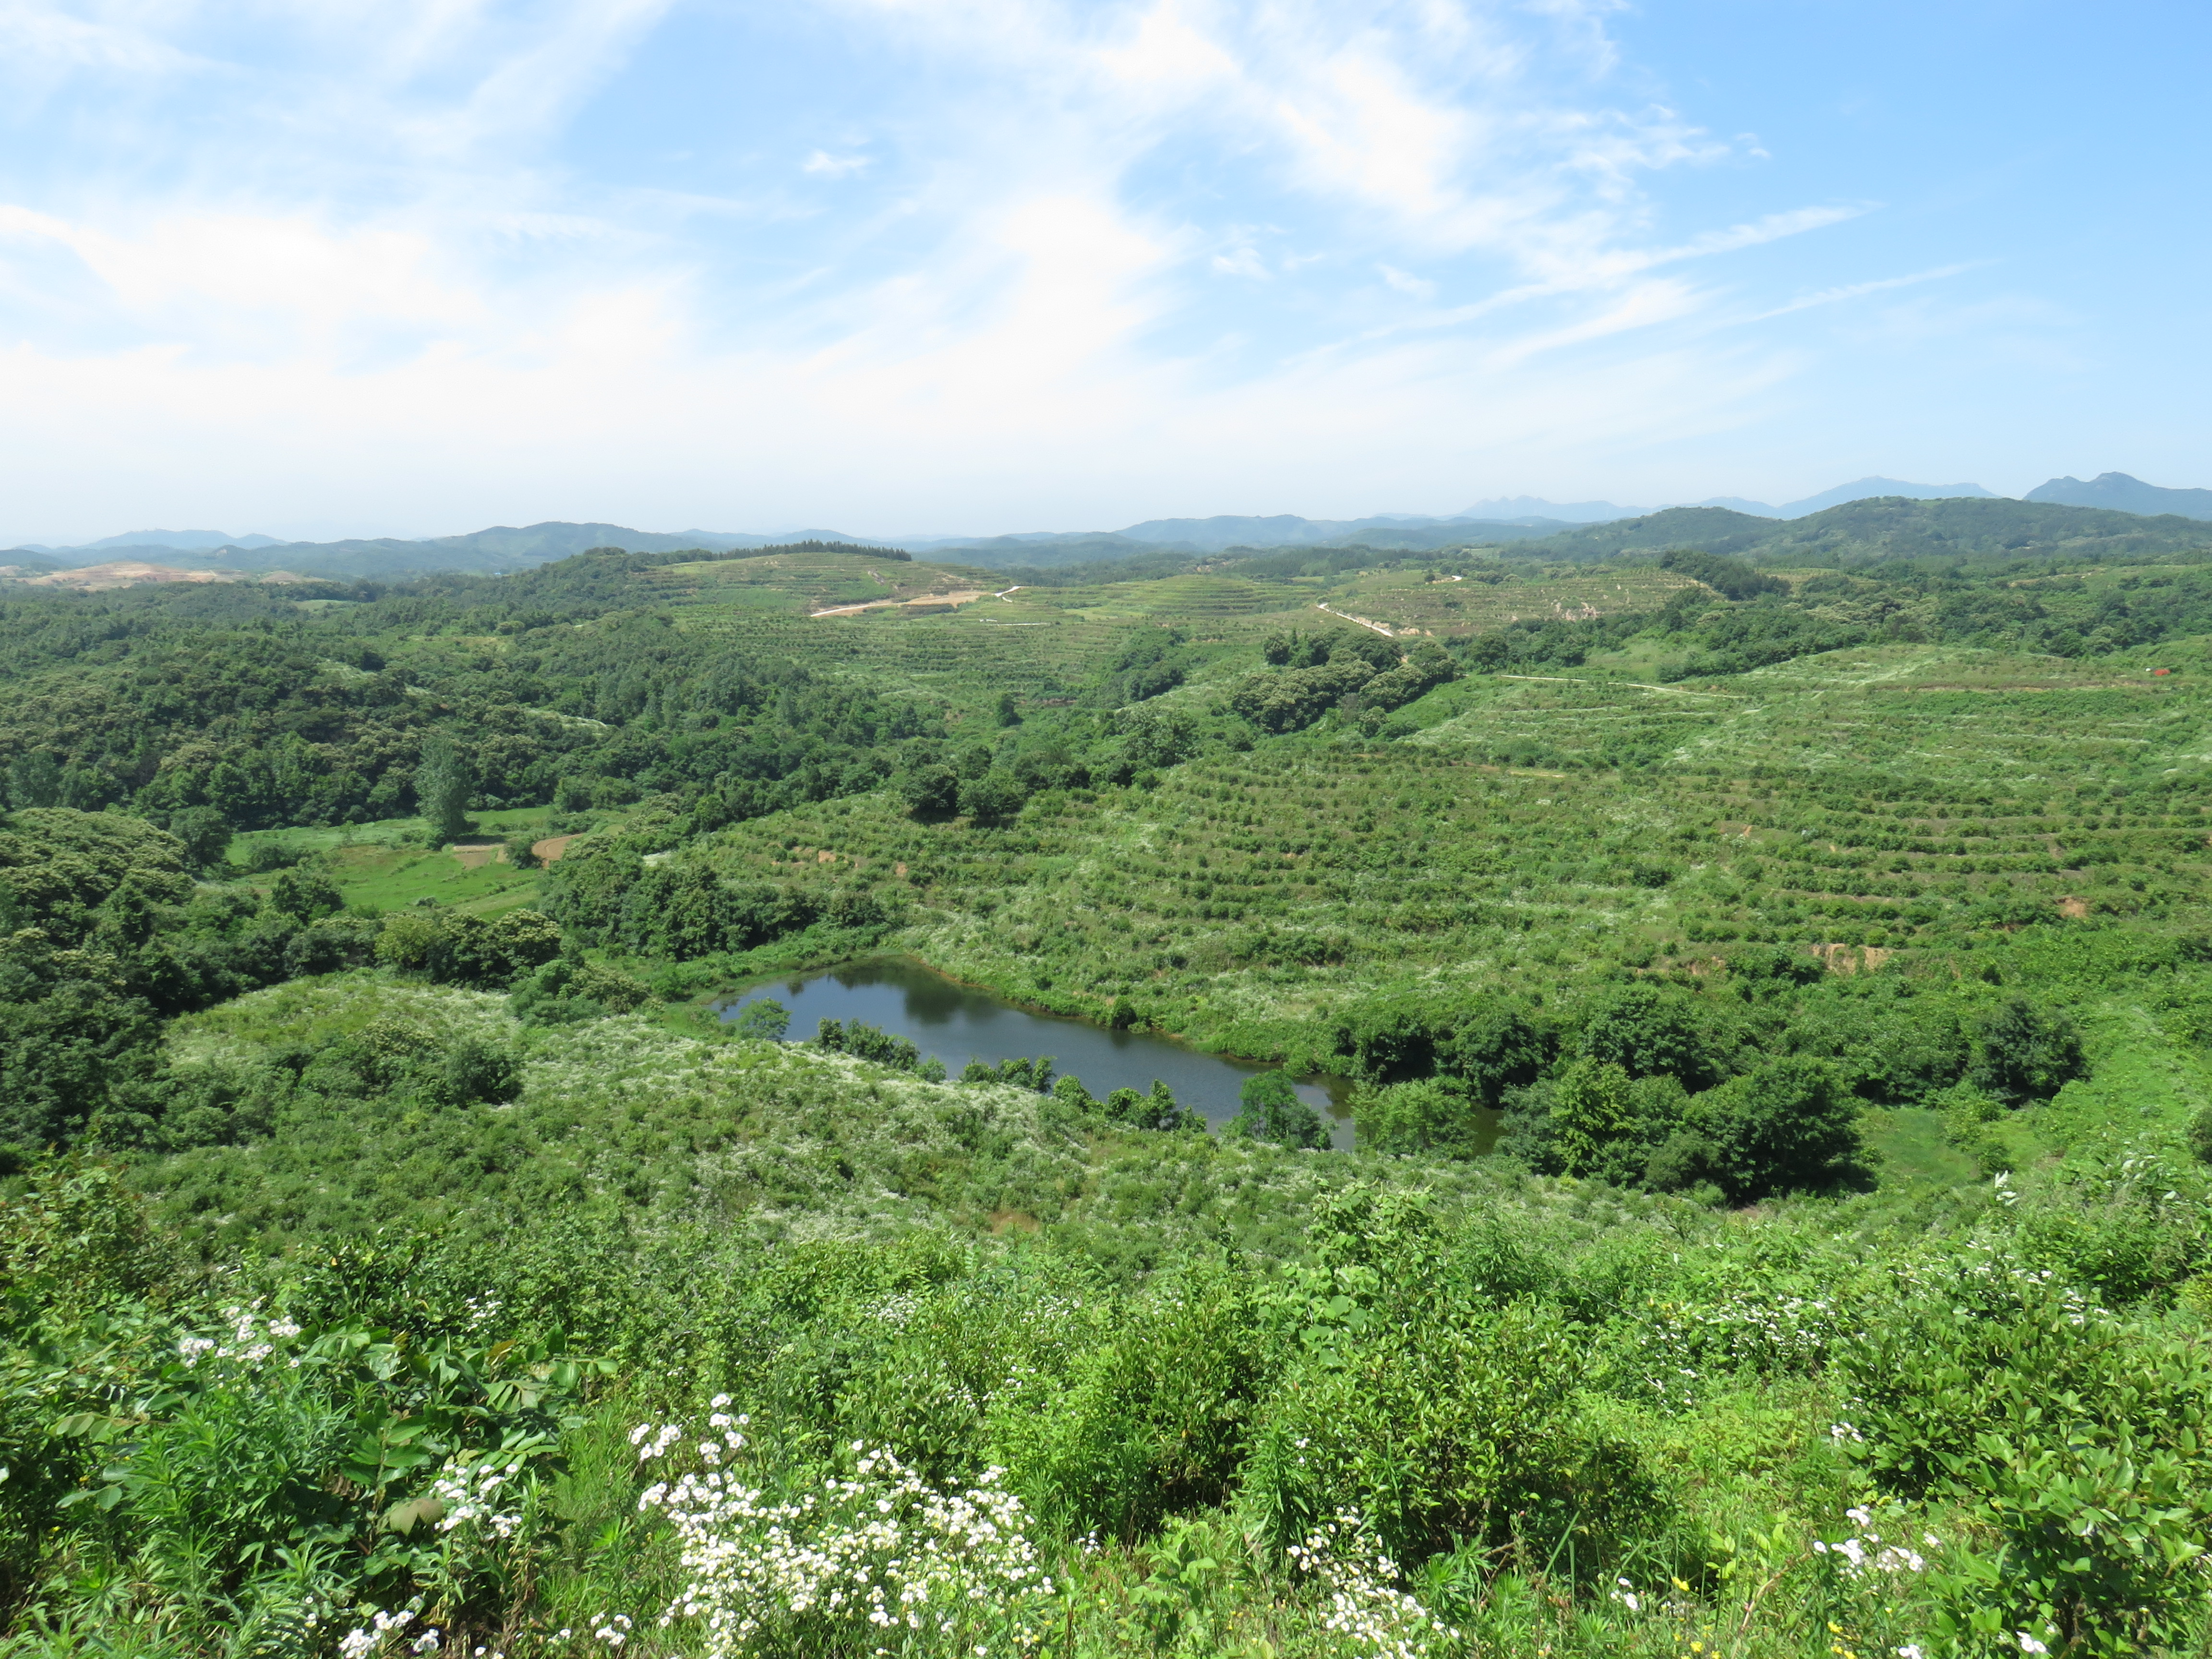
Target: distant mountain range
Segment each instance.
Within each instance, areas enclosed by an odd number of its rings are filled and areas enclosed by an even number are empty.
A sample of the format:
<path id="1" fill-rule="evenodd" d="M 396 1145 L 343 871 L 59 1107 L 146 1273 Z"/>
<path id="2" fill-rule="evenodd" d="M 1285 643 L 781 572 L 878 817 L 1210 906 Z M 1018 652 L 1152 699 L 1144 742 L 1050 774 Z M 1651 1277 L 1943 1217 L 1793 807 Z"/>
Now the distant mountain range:
<path id="1" fill-rule="evenodd" d="M 1204 519 L 1151 520 L 1117 532 L 1124 537 L 1159 544 L 1176 544 L 1207 551 L 1234 546 L 1295 546 L 1338 541 L 1368 532 L 1449 527 L 1463 534 L 1478 534 L 1493 529 L 1556 529 L 1572 521 L 1565 518 L 1530 514 L 1486 519 L 1468 514 L 1443 517 L 1402 514 L 1380 514 L 1347 520 L 1312 520 L 1289 514 L 1259 517 L 1223 515 Z"/>
<path id="2" fill-rule="evenodd" d="M 2107 508 L 2139 514 L 2176 514 L 2194 519 L 2212 520 L 2212 489 L 2166 488 L 2149 484 L 2124 473 L 2107 471 L 2086 483 L 2070 477 L 2051 479 L 2024 496 L 2026 501 Z"/>
<path id="3" fill-rule="evenodd" d="M 2121 511 L 2001 498 L 1905 498 L 1892 496 L 1853 501 L 1784 522 L 1717 507 L 1679 507 L 1631 520 L 1583 526 L 1524 544 L 1511 550 L 1563 560 L 1590 560 L 1682 547 L 1780 562 L 1852 565 L 1889 559 L 1984 555 L 2072 555 L 2107 559 L 2212 547 L 2212 532 L 2201 522 L 2175 514 L 2146 516 Z"/>
<path id="4" fill-rule="evenodd" d="M 1457 516 L 1463 520 L 1518 523 L 1540 519 L 1567 523 L 1598 522 L 1637 516 L 1646 509 L 1601 501 L 1557 503 L 1542 499 L 1525 495 L 1509 498 L 1497 498 L 1474 503 Z"/>
<path id="5" fill-rule="evenodd" d="M 276 538 L 258 534 L 234 537 L 222 532 L 148 530 L 128 532 L 71 548 L 53 548 L 36 544 L 23 544 L 27 550 L 41 553 L 110 553 L 118 550 L 156 547 L 181 550 L 199 550 L 233 547 L 248 550 L 276 544 Z"/>
<path id="6" fill-rule="evenodd" d="M 1754 516 L 1784 519 L 1796 518 L 1858 500 L 1883 497 L 1927 499 L 1965 497 L 1992 499 L 1992 492 L 1976 483 L 1940 485 L 1923 484 L 1876 476 L 1865 477 L 1779 507 L 1740 497 L 1712 497 L 1686 505 L 1725 508 Z M 1540 519 L 1577 524 L 1607 522 L 1646 516 L 1657 509 L 1621 507 L 1605 501 L 1557 503 L 1534 497 L 1521 496 L 1476 503 L 1462 517 L 1526 523 Z"/>
<path id="7" fill-rule="evenodd" d="M 2049 546 L 2143 534 L 2164 544 L 2175 532 L 2118 526 L 2125 518 L 2212 520 L 2212 489 L 2166 489 L 2112 471 L 2088 481 L 2057 477 L 2014 502 L 1972 483 L 1936 486 L 1872 477 L 1779 506 L 1728 496 L 1650 512 L 1597 501 L 1557 503 L 1528 495 L 1486 501 L 1457 515 L 1382 514 L 1324 521 L 1290 514 L 1148 520 L 1118 531 L 1041 532 L 986 538 L 930 537 L 890 538 L 929 561 L 996 568 L 1048 568 L 1167 554 L 1209 555 L 1236 548 L 1368 545 L 1412 550 L 1542 543 L 1564 556 L 1589 556 L 1584 550 L 1697 544 L 1718 552 L 1778 547 L 1777 520 L 1796 523 L 1870 501 L 1888 505 L 1854 529 L 1830 525 L 1812 540 L 1917 544 L 1921 535 L 1895 513 L 1907 503 L 1942 501 L 1989 510 L 1957 523 L 2011 525 L 2009 545 Z M 885 539 L 817 528 L 773 532 L 644 532 L 611 524 L 553 521 L 418 540 L 379 538 L 302 543 L 201 530 L 132 532 L 70 548 L 29 544 L 0 552 L 0 577 L 25 578 L 125 561 L 176 568 L 181 553 L 192 568 L 248 576 L 279 572 L 340 580 L 399 579 L 438 573 L 506 574 L 606 545 L 637 552 L 727 551 L 805 539 L 883 545 Z M 2098 512 L 2101 528 L 2033 517 L 2053 507 Z M 2003 509 L 2033 508 L 2029 520 L 2016 520 Z M 1811 544 L 1804 536 L 1789 536 L 1790 545 Z"/>
<path id="8" fill-rule="evenodd" d="M 902 543 L 931 560 L 995 567 L 1022 566 L 1038 568 L 1155 552 L 1213 553 L 1237 547 L 1275 548 L 1370 542 L 1398 546 L 1410 535 L 1426 546 L 1514 540 L 1570 527 L 1565 520 L 1530 517 L 1509 521 L 1389 514 L 1350 520 L 1314 520 L 1286 514 L 1263 517 L 1236 515 L 1148 520 L 1115 532 L 1042 532 L 987 538 Z"/>
<path id="9" fill-rule="evenodd" d="M 1929 485 L 1879 477 L 1869 477 L 1778 507 L 1741 498 L 1714 497 L 1691 505 L 1700 507 L 1720 507 L 1756 516 L 1792 520 L 1856 501 L 1881 498 L 1929 499 L 1967 498 L 1994 499 L 1993 493 L 1976 483 Z"/>
<path id="10" fill-rule="evenodd" d="M 75 548 L 33 547 L 0 551 L 0 562 L 67 569 L 127 559 L 159 563 L 186 552 L 194 568 L 252 574 L 279 570 L 340 580 L 403 578 L 437 573 L 498 574 L 527 568 L 598 547 L 616 546 L 636 552 L 671 552 L 698 548 L 718 552 L 800 539 L 861 540 L 834 531 L 801 529 L 778 535 L 703 532 L 646 532 L 609 524 L 551 521 L 523 527 L 496 526 L 472 533 L 420 540 L 384 538 L 286 543 L 259 536 L 221 541 L 211 547 L 200 538 L 217 532 L 141 531 Z M 162 542 L 148 538 L 172 535 L 181 539 Z"/>

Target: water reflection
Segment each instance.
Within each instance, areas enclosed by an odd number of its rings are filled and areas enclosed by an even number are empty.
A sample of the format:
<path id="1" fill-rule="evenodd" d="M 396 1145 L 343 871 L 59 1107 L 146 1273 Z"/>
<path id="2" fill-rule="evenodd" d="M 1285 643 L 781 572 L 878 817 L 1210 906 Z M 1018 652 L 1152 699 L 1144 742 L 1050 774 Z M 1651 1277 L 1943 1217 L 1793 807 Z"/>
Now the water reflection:
<path id="1" fill-rule="evenodd" d="M 1059 1074 L 1077 1076 L 1097 1097 L 1124 1086 L 1146 1092 L 1158 1079 L 1216 1128 L 1237 1114 L 1243 1079 L 1268 1067 L 1198 1052 L 1158 1036 L 1115 1030 L 1084 1021 L 1033 1012 L 946 978 L 918 963 L 882 958 L 755 987 L 716 1006 L 724 1020 L 732 1019 L 750 1002 L 771 997 L 791 1012 L 791 1040 L 812 1037 L 821 1019 L 858 1020 L 911 1041 L 924 1055 L 938 1058 L 955 1078 L 971 1059 L 994 1064 L 1011 1058 L 1052 1055 Z M 1298 1095 L 1328 1117 L 1334 1146 L 1348 1150 L 1352 1143 L 1346 1079 L 1321 1076 L 1297 1083 Z"/>

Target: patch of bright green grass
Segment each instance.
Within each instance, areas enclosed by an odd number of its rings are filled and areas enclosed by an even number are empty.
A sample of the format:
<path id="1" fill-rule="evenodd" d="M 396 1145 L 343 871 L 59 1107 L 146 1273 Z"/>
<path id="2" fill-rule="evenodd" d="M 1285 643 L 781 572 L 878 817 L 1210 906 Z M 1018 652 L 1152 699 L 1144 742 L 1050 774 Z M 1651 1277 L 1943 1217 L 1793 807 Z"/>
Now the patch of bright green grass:
<path id="1" fill-rule="evenodd" d="M 388 911 L 433 898 L 440 905 L 488 916 L 520 907 L 536 895 L 538 872 L 517 868 L 495 858 L 471 868 L 462 861 L 466 854 L 441 849 L 356 846 L 338 848 L 325 855 L 325 866 L 349 906 Z"/>
<path id="2" fill-rule="evenodd" d="M 539 872 L 512 866 L 500 855 L 479 863 L 481 857 L 423 845 L 424 821 L 407 817 L 353 825 L 283 828 L 244 833 L 234 838 L 228 854 L 233 866 L 243 865 L 258 845 L 274 844 L 318 856 L 318 862 L 337 883 L 348 906 L 387 912 L 425 899 L 489 917 L 520 906 L 534 896 Z M 518 830 L 537 829 L 552 817 L 551 807 L 538 806 L 476 812 L 470 817 L 473 828 L 464 841 L 499 842 Z M 255 884 L 265 890 L 269 879 L 263 877 Z"/>
<path id="3" fill-rule="evenodd" d="M 2109 1005 L 2088 1017 L 2091 1074 L 2067 1084 L 2048 1104 L 2023 1116 L 2038 1139 L 2055 1151 L 2082 1148 L 2090 1138 L 2110 1139 L 2118 1146 L 2148 1134 L 2170 1133 L 2212 1103 L 2212 1085 L 2198 1051 L 2171 1036 L 2156 1014 L 2139 1004 Z"/>
<path id="4" fill-rule="evenodd" d="M 1975 1159 L 1946 1140 L 1943 1115 L 1930 1109 L 1901 1108 L 1867 1111 L 1861 1121 L 1868 1150 L 1884 1188 L 1916 1182 L 1947 1188 L 1975 1180 L 1979 1171 Z"/>
<path id="5" fill-rule="evenodd" d="M 310 852 L 368 845 L 421 845 L 428 826 L 422 817 L 410 816 L 352 824 L 285 827 L 241 832 L 233 837 L 227 854 L 231 862 L 243 865 L 258 845 L 274 844 Z M 471 813 L 469 820 L 483 839 L 500 839 L 517 830 L 544 823 L 553 814 L 551 806 L 539 805 Z"/>
<path id="6" fill-rule="evenodd" d="M 174 1020 L 167 1031 L 171 1052 L 175 1060 L 185 1063 L 258 1057 L 264 1049 L 290 1044 L 318 1048 L 381 1019 L 395 1019 L 439 1039 L 465 1035 L 504 1041 L 515 1029 L 504 996 L 401 981 L 383 969 L 364 969 L 286 982 Z"/>

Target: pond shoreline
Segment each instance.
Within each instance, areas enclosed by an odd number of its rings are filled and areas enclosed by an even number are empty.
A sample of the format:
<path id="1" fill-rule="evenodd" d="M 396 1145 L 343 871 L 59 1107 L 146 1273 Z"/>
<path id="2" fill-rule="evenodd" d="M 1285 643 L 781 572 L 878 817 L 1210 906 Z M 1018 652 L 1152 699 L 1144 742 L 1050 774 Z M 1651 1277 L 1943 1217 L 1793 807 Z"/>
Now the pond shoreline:
<path id="1" fill-rule="evenodd" d="M 957 1077 L 970 1059 L 994 1065 L 1012 1058 L 1052 1057 L 1060 1074 L 1078 1077 L 1096 1094 L 1164 1083 L 1217 1129 L 1237 1114 L 1243 1082 L 1254 1075 L 1281 1068 L 1279 1061 L 1212 1051 L 1152 1029 L 1123 1029 L 1021 1000 L 943 972 L 912 952 L 877 951 L 823 967 L 792 968 L 734 979 L 702 1001 L 702 1010 L 726 1023 L 750 1002 L 775 1000 L 793 1018 L 787 1040 L 807 1040 L 821 1018 L 861 1022 L 909 1042 Z M 1333 1121 L 1332 1140 L 1348 1150 L 1353 1139 L 1349 1111 L 1352 1079 L 1320 1073 L 1292 1079 L 1301 1097 Z"/>
<path id="2" fill-rule="evenodd" d="M 987 982 L 966 980 L 936 965 L 912 951 L 870 951 L 865 955 L 814 960 L 804 966 L 743 976 L 697 999 L 703 1007 L 714 1008 L 726 1000 L 796 977 L 811 977 L 879 963 L 917 969 L 952 986 L 981 995 L 1038 1018 L 1066 1021 L 1166 1042 L 1189 1053 L 1260 1069 L 1283 1069 L 1283 1057 L 1246 1054 L 1226 1049 L 1208 1048 L 1182 1033 L 1170 1031 L 1152 1024 L 1120 1029 L 1109 1022 L 1030 1000 Z"/>

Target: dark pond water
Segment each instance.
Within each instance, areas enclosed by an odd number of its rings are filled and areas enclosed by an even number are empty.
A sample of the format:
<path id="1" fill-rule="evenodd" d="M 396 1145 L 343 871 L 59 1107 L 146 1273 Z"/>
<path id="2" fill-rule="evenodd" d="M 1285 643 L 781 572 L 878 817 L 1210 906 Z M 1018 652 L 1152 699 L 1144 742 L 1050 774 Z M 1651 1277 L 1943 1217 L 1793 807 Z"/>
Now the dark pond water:
<path id="1" fill-rule="evenodd" d="M 1270 1068 L 1196 1051 L 1157 1036 L 1118 1031 L 1079 1020 L 1033 1012 L 942 976 L 917 963 L 888 958 L 851 964 L 830 971 L 757 986 L 716 1006 L 726 1021 L 750 1002 L 769 997 L 791 1013 L 790 1040 L 811 1038 L 823 1018 L 860 1021 L 913 1042 L 925 1057 L 934 1056 L 957 1078 L 971 1058 L 993 1064 L 1016 1057 L 1053 1056 L 1058 1074 L 1077 1076 L 1095 1097 L 1124 1086 L 1147 1092 L 1155 1080 L 1164 1082 L 1182 1103 L 1199 1110 L 1215 1128 L 1237 1113 L 1239 1089 L 1247 1077 Z M 1331 1121 L 1334 1145 L 1348 1149 L 1352 1143 L 1348 1080 L 1321 1076 L 1297 1083 L 1297 1093 Z"/>

